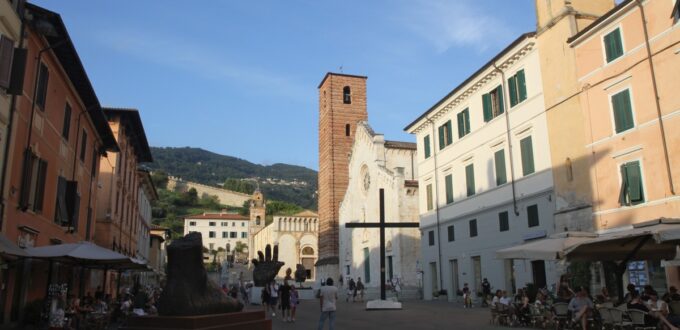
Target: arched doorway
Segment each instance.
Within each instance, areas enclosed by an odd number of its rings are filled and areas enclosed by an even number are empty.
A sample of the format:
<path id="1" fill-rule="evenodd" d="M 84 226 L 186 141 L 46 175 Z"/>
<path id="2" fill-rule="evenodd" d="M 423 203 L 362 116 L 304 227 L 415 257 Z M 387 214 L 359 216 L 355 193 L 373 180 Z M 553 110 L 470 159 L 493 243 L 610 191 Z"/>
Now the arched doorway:
<path id="1" fill-rule="evenodd" d="M 313 279 L 313 272 L 314 266 L 316 259 L 314 255 L 314 249 L 310 246 L 306 246 L 302 248 L 301 253 L 301 264 L 305 267 L 307 275 L 307 279 Z"/>

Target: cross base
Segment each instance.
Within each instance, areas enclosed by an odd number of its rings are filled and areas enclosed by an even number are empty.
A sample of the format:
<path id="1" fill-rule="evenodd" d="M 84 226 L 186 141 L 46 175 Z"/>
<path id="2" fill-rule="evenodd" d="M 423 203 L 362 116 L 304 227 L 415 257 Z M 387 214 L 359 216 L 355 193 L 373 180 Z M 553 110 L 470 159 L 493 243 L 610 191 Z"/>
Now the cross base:
<path id="1" fill-rule="evenodd" d="M 381 300 L 377 299 L 379 300 L 374 300 L 368 301 L 366 305 L 366 310 L 368 311 L 379 310 L 401 310 L 402 308 L 402 303 L 395 300 Z"/>

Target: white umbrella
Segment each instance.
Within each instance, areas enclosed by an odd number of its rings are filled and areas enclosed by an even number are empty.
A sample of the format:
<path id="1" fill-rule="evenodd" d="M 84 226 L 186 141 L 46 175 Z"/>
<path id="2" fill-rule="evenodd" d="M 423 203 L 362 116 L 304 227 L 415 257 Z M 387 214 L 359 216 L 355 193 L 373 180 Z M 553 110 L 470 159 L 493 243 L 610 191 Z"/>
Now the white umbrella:
<path id="1" fill-rule="evenodd" d="M 564 232 L 555 234 L 546 238 L 533 241 L 523 244 L 503 249 L 496 251 L 496 257 L 499 259 L 518 259 L 541 260 L 556 260 L 564 258 L 564 251 L 569 248 L 589 241 L 597 237 L 597 234 L 586 232 Z"/>
<path id="2" fill-rule="evenodd" d="M 34 258 L 42 258 L 65 262 L 75 262 L 83 266 L 106 268 L 119 268 L 123 269 L 130 268 L 146 268 L 144 264 L 120 253 L 110 250 L 89 242 L 80 242 L 78 243 L 73 243 L 44 246 L 26 249 L 28 256 Z"/>

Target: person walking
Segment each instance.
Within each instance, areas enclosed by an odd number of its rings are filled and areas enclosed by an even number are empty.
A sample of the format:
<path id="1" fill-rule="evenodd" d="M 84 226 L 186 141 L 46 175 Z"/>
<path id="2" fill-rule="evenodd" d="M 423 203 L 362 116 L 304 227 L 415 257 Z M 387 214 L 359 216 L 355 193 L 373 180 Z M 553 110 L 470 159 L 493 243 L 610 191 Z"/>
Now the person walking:
<path id="1" fill-rule="evenodd" d="M 276 315 L 275 313 L 277 308 L 279 295 L 279 287 L 275 280 L 272 280 L 268 286 L 267 289 L 268 289 L 269 301 L 269 306 L 272 311 L 272 317 L 275 317 Z"/>
<path id="2" fill-rule="evenodd" d="M 281 314 L 283 322 L 291 322 L 290 307 L 291 309 L 290 302 L 290 298 L 291 286 L 287 284 L 289 281 L 284 279 L 283 285 L 280 286 L 279 290 Z"/>
<path id="3" fill-rule="evenodd" d="M 295 322 L 296 310 L 299 303 L 299 297 L 298 292 L 294 285 L 292 285 L 291 288 L 290 297 L 291 317 L 291 322 Z"/>
<path id="4" fill-rule="evenodd" d="M 464 308 L 472 308 L 472 303 L 471 292 L 468 286 L 468 283 L 464 283 L 464 286 L 462 290 L 463 294 L 464 304 Z"/>
<path id="5" fill-rule="evenodd" d="M 482 294 L 483 294 L 481 306 L 484 307 L 488 307 L 488 298 L 491 294 L 491 286 L 487 278 L 484 278 L 482 282 Z"/>
<path id="6" fill-rule="evenodd" d="M 361 280 L 361 276 L 360 278 L 359 276 L 356 285 L 356 289 L 354 295 L 354 297 L 355 299 L 358 292 L 360 299 L 361 302 L 363 302 L 364 292 L 364 285 Z"/>
<path id="7" fill-rule="evenodd" d="M 336 309 L 337 293 L 338 289 L 333 285 L 333 279 L 329 277 L 326 281 L 326 285 L 320 288 L 320 305 L 321 313 L 317 330 L 322 330 L 326 319 L 330 320 L 329 321 L 329 330 L 334 330 L 334 324 L 336 313 Z"/>
<path id="8" fill-rule="evenodd" d="M 353 278 L 350 277 L 349 281 L 348 282 L 347 294 L 346 301 L 348 302 L 350 298 L 351 297 L 353 301 L 354 302 L 356 295 L 356 284 Z"/>

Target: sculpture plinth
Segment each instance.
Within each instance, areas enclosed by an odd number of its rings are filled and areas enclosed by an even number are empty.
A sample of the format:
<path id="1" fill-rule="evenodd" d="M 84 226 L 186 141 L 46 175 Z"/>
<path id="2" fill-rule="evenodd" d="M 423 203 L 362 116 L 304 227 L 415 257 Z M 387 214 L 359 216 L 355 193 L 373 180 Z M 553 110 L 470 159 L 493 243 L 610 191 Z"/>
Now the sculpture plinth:
<path id="1" fill-rule="evenodd" d="M 119 328 L 122 330 L 159 330 L 163 329 L 194 330 L 238 330 L 242 329 L 255 330 L 272 330 L 272 320 L 267 320 L 263 310 L 258 311 L 194 316 L 153 316 L 133 317 L 128 319 L 125 326 Z"/>

